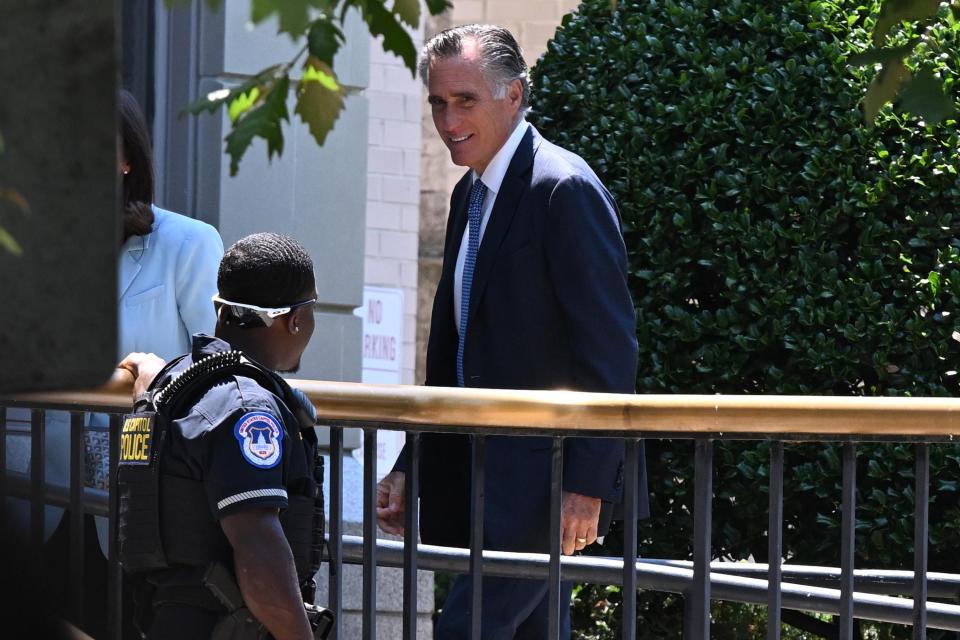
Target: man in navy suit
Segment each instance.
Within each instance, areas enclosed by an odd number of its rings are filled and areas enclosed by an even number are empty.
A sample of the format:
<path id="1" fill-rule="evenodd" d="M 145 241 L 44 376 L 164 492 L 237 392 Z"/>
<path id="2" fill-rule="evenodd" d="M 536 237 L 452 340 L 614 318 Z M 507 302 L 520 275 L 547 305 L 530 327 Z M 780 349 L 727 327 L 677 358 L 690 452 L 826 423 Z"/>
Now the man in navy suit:
<path id="1" fill-rule="evenodd" d="M 428 90 L 434 122 L 455 163 L 470 169 L 454 189 L 447 229 L 443 268 L 434 303 L 427 355 L 427 385 L 517 389 L 562 389 L 623 393 L 634 393 L 638 353 L 633 305 L 628 291 L 626 252 L 615 201 L 583 159 L 544 140 L 523 118 L 529 103 L 528 72 L 519 47 L 509 31 L 492 25 L 469 25 L 443 31 L 425 44 L 419 70 Z M 549 550 L 550 438 L 492 436 L 487 438 L 485 481 L 484 549 L 544 552 Z M 593 543 L 609 523 L 609 509 L 621 500 L 624 449 L 621 440 L 575 438 L 565 441 L 561 529 L 563 554 L 571 554 Z M 421 536 L 425 543 L 464 547 L 469 544 L 470 442 L 462 435 L 424 434 L 422 441 L 421 490 Z M 548 589 L 546 581 L 484 577 L 482 607 L 482 638 L 547 638 Z M 402 533 L 406 460 L 404 455 L 378 488 L 378 517 L 385 532 Z M 470 577 L 461 575 L 454 583 L 438 623 L 437 638 L 466 638 L 469 627 Z M 640 514 L 647 511 L 645 475 L 641 467 Z M 569 637 L 569 607 L 561 607 L 563 636 Z M 571 583 L 564 583 L 562 596 L 569 602 Z"/>

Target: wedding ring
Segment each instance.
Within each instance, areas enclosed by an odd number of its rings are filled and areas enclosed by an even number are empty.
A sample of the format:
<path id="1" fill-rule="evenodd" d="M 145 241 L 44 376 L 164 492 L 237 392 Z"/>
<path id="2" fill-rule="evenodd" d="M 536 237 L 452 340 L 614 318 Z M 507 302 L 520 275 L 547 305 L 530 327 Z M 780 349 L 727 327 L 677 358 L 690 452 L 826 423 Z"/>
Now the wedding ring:
<path id="1" fill-rule="evenodd" d="M 586 543 L 586 538 L 577 538 L 575 539 L 577 543 Z"/>

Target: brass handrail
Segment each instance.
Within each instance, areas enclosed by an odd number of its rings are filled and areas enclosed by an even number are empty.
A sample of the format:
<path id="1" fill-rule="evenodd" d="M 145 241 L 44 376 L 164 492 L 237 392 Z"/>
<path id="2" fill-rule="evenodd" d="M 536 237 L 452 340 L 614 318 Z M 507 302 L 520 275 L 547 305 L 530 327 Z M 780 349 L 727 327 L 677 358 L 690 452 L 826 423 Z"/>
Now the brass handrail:
<path id="1" fill-rule="evenodd" d="M 960 398 L 857 397 L 744 395 L 643 395 L 603 394 L 566 391 L 532 391 L 446 388 L 405 385 L 383 385 L 291 379 L 291 384 L 304 391 L 317 407 L 319 423 L 329 422 L 397 428 L 441 425 L 444 430 L 465 431 L 464 427 L 482 427 L 487 432 L 521 433 L 550 430 L 565 432 L 593 432 L 597 435 L 640 435 L 648 433 L 723 435 L 813 437 L 820 438 L 832 436 L 925 437 L 948 439 L 960 435 Z M 128 383 L 118 381 L 95 391 L 47 392 L 0 396 L 0 403 L 18 406 L 80 410 L 127 411 L 130 407 L 130 388 Z"/>

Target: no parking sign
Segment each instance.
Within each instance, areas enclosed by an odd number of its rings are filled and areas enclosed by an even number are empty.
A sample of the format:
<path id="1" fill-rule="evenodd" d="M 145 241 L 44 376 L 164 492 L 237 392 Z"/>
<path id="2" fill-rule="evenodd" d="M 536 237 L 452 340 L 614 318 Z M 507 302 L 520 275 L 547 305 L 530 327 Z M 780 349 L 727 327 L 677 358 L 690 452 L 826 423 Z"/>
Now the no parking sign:
<path id="1" fill-rule="evenodd" d="M 354 311 L 363 320 L 362 367 L 362 383 L 400 384 L 402 372 L 403 308 L 403 290 L 380 287 L 365 287 L 362 306 Z M 381 478 L 390 471 L 405 441 L 404 432 L 380 430 L 378 434 L 377 461 L 377 478 Z M 354 456 L 362 463 L 362 446 L 354 451 Z"/>

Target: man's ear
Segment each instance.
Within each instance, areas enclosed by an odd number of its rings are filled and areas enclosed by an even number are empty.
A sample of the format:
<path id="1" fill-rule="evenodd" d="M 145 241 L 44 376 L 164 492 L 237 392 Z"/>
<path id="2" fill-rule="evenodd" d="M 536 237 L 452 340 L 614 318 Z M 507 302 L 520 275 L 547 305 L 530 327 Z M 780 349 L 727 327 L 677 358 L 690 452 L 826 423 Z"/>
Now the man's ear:
<path id="1" fill-rule="evenodd" d="M 509 86 L 507 93 L 507 96 L 511 104 L 515 104 L 519 107 L 522 101 L 523 91 L 522 83 L 519 79 L 515 79 Z"/>
<path id="2" fill-rule="evenodd" d="M 280 325 L 287 334 L 298 334 L 302 330 L 300 326 L 301 322 L 298 317 L 300 315 L 295 311 L 279 317 L 278 320 L 282 320 L 282 323 L 275 323 Z"/>

